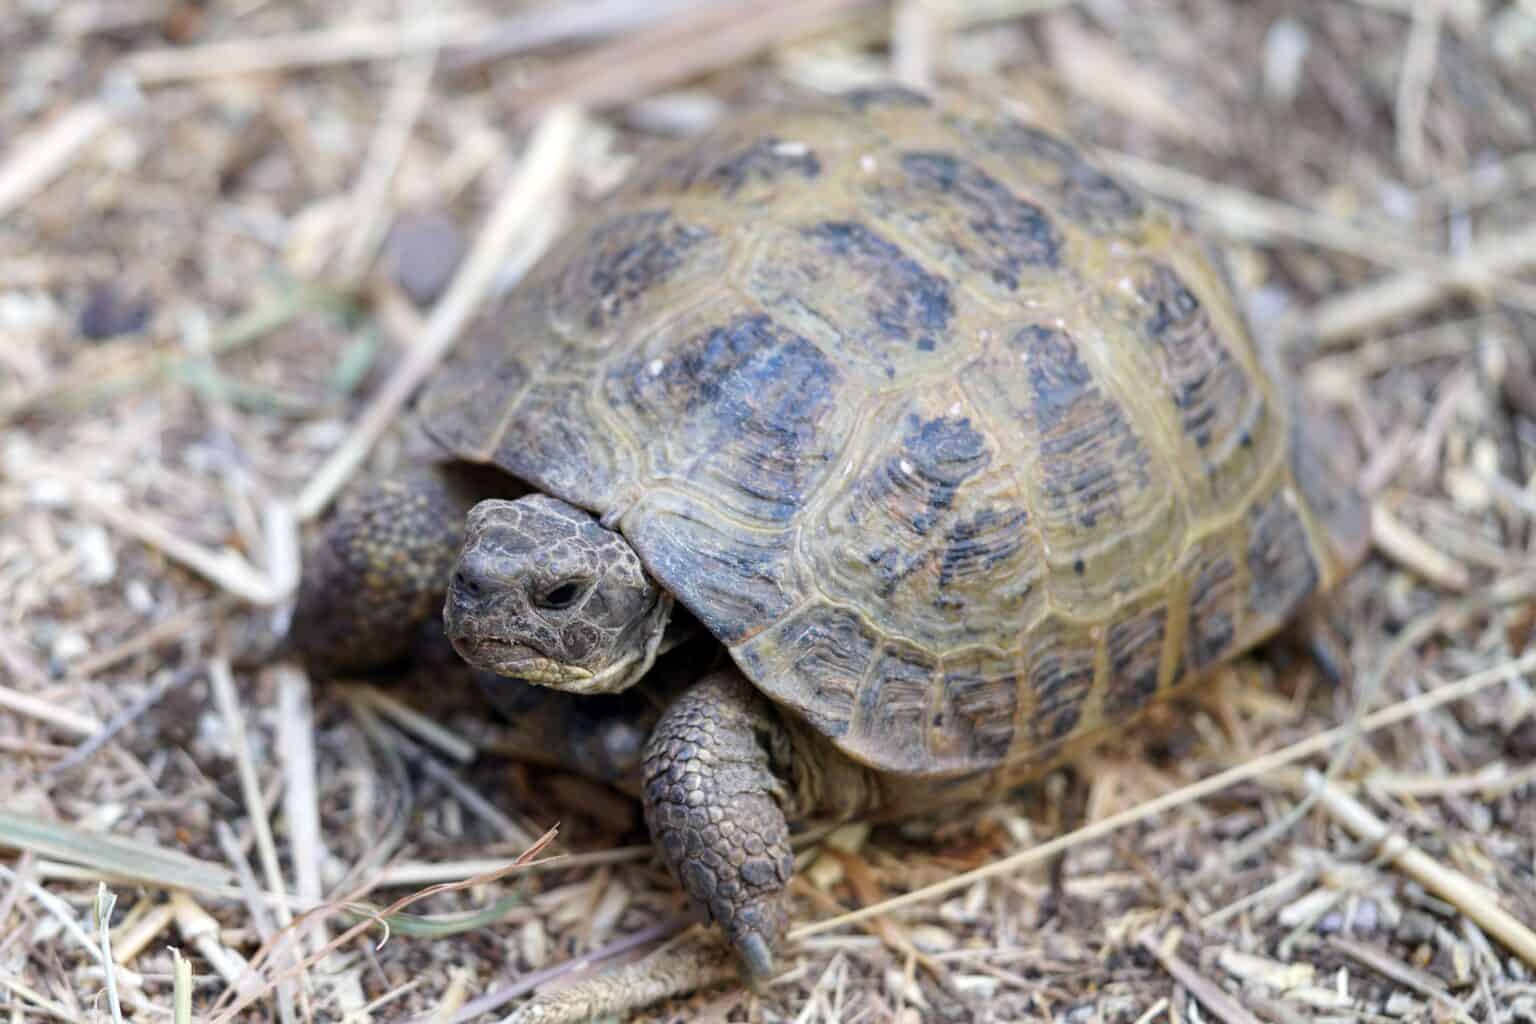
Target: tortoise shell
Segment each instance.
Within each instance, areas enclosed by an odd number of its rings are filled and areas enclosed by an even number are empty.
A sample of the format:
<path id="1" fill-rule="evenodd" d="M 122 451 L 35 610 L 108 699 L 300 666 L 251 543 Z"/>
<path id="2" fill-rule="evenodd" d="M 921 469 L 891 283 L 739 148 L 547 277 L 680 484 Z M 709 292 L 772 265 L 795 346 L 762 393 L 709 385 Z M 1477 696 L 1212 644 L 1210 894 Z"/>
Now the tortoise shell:
<path id="1" fill-rule="evenodd" d="M 523 283 L 483 316 L 420 400 L 426 430 L 457 456 L 492 464 L 620 529 L 656 579 L 721 640 L 754 684 L 858 761 L 892 773 L 943 777 L 1039 759 L 1134 712 L 1275 632 L 1307 597 L 1337 581 L 1364 549 L 1364 506 L 1310 440 L 1252 339 L 1214 254 L 1165 209 L 1105 174 L 1059 138 L 962 100 L 882 90 L 740 113 L 702 137 L 654 152 L 575 226 Z"/>

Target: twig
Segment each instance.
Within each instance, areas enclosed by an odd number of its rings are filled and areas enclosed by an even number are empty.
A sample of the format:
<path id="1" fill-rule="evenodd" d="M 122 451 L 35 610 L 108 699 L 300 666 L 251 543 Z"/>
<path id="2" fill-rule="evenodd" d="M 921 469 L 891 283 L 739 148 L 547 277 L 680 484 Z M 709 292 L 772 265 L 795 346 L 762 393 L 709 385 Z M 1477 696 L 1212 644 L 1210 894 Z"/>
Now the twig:
<path id="1" fill-rule="evenodd" d="M 619 1014 L 673 995 L 693 991 L 736 976 L 734 956 L 717 936 L 696 927 L 632 964 L 587 979 L 585 983 L 534 998 L 507 1017 L 500 1024 L 577 1024 Z M 528 992 L 572 969 L 573 960 L 548 972 L 549 976 L 525 987 Z M 523 981 L 534 982 L 533 975 Z"/>
<path id="2" fill-rule="evenodd" d="M 462 764 L 467 764 L 476 758 L 477 747 L 428 716 L 412 708 L 396 697 L 369 685 L 347 686 L 347 694 L 364 701 L 410 733 Z"/>
<path id="3" fill-rule="evenodd" d="M 443 893 L 457 891 L 487 884 L 517 872 L 530 860 L 536 857 L 556 837 L 556 829 L 550 829 L 532 846 L 513 862 L 492 873 L 430 887 L 403 897 L 381 910 L 368 916 L 333 939 L 321 950 L 295 965 L 284 970 L 275 977 L 266 979 L 262 990 L 242 994 L 213 1018 L 210 1024 L 228 1024 L 235 1019 L 267 990 L 353 940 L 369 928 L 416 902 Z M 308 914 L 347 905 L 344 901 L 338 904 L 329 904 Z"/>
<path id="4" fill-rule="evenodd" d="M 1435 266 L 1405 270 L 1344 293 L 1316 305 L 1305 318 L 1301 329 L 1313 332 L 1323 345 L 1367 332 L 1383 324 L 1406 319 L 1429 310 L 1449 294 L 1460 291 L 1496 291 L 1499 279 L 1516 274 L 1536 262 L 1536 223 L 1507 235 L 1487 241 Z"/>
<path id="5" fill-rule="evenodd" d="M 180 950 L 173 948 L 174 966 L 173 1001 L 173 1016 L 174 1024 L 191 1024 L 192 977 L 191 962 L 182 956 Z"/>
<path id="6" fill-rule="evenodd" d="M 111 916 L 116 904 L 116 896 L 109 891 L 104 883 L 98 883 L 97 893 L 94 905 L 107 992 L 109 1013 L 114 1024 L 122 1024 L 123 1020 L 114 961 L 111 950 L 110 937 Z"/>
<path id="7" fill-rule="evenodd" d="M 1388 956 L 1381 951 L 1355 941 L 1333 936 L 1329 940 L 1333 946 L 1359 962 L 1397 983 L 1418 992 L 1447 1006 L 1463 1024 L 1473 1024 L 1473 1020 L 1464 1006 L 1449 995 L 1437 979 Z"/>
<path id="8" fill-rule="evenodd" d="M 51 781 L 89 759 L 126 727 L 138 719 L 157 703 L 171 690 L 187 683 L 203 670 L 200 666 L 183 668 L 162 678 L 131 704 L 120 712 L 62 759 L 50 766 L 42 775 L 43 781 Z"/>
<path id="9" fill-rule="evenodd" d="M 250 967 L 239 953 L 220 944 L 218 922 L 198 905 L 185 892 L 173 892 L 169 898 L 175 911 L 177 927 L 184 941 L 190 943 L 224 981 L 233 989 L 241 984 L 250 973 Z"/>
<path id="10" fill-rule="evenodd" d="M 1151 937 L 1144 937 L 1140 945 L 1159 962 L 1169 974 L 1213 1014 L 1228 1024 L 1261 1024 L 1258 1020 L 1222 989 L 1174 954 L 1164 951 Z"/>
<path id="11" fill-rule="evenodd" d="M 142 51 L 126 59 L 126 69 L 145 85 L 191 78 L 219 77 L 363 61 L 391 59 L 438 49 L 447 45 L 472 44 L 495 22 L 481 15 L 456 15 L 409 19 L 385 24 L 357 25 L 310 32 L 207 44 L 202 46 Z"/>
<path id="12" fill-rule="evenodd" d="M 928 901 L 967 888 L 980 881 L 1012 874 L 1048 859 L 1065 850 L 1098 839 L 1127 826 L 1199 800 L 1302 759 L 1321 753 L 1352 735 L 1357 727 L 1350 724 L 1330 729 L 1269 754 L 1263 755 L 1144 803 L 1008 857 L 911 892 L 833 918 L 796 927 L 787 936 L 792 941 L 829 931 L 864 919 Z M 1358 725 L 1361 733 L 1375 731 L 1432 709 L 1467 697 L 1536 668 L 1536 650 L 1365 716 Z"/>
<path id="13" fill-rule="evenodd" d="M 389 213 L 389 192 L 412 132 L 429 95 L 434 66 L 434 56 L 429 52 L 411 58 L 402 64 L 363 162 L 362 171 L 351 201 L 352 230 L 338 260 L 337 273 L 346 288 L 354 288 L 360 283 L 375 252 Z"/>
<path id="14" fill-rule="evenodd" d="M 552 0 L 533 10 L 511 15 L 494 27 L 487 30 L 471 45 L 454 47 L 443 54 L 442 63 L 448 69 L 458 71 L 504 57 L 553 45 L 631 32 L 658 20 L 687 10 L 720 3 L 725 0 Z"/>
<path id="15" fill-rule="evenodd" d="M 119 962 L 129 964 L 136 958 L 174 922 L 174 909 L 167 903 L 157 903 L 152 906 L 129 926 L 120 926 L 119 933 L 112 955 Z"/>
<path id="16" fill-rule="evenodd" d="M 1442 16 L 1442 0 L 1415 0 L 1412 25 L 1404 54 L 1396 100 L 1395 115 L 1399 159 L 1410 176 L 1421 180 L 1425 174 L 1424 118 L 1438 55 Z"/>
<path id="17" fill-rule="evenodd" d="M 1497 938 L 1532 967 L 1536 967 L 1536 933 L 1499 906 L 1488 890 L 1415 847 L 1340 787 L 1327 783 L 1319 772 L 1308 770 L 1302 791 L 1316 794 L 1320 804 L 1338 821 L 1361 839 L 1382 846 L 1380 860 L 1394 865 L 1427 889 L 1455 906 L 1464 914 Z"/>
<path id="18" fill-rule="evenodd" d="M 381 868 L 376 878 L 379 887 L 394 887 L 424 885 L 486 872 L 505 865 L 505 859 L 484 859 L 438 862 L 403 862 Z M 624 863 L 644 860 L 654 855 L 656 849 L 650 845 L 636 845 L 585 853 L 558 854 L 525 863 L 525 869 L 530 871 L 551 868 L 566 869 Z"/>
<path id="19" fill-rule="evenodd" d="M 284 775 L 284 808 L 295 880 L 295 892 L 299 899 L 319 903 L 323 897 L 321 863 L 325 850 L 321 833 L 313 717 L 308 679 L 302 672 L 288 665 L 278 665 L 271 670 L 278 694 L 279 726 L 279 747 Z M 315 947 L 323 946 L 326 939 L 323 922 L 317 922 L 311 936 Z"/>
<path id="20" fill-rule="evenodd" d="M 535 129 L 517 176 L 507 186 L 446 294 L 435 306 L 423 334 L 363 414 L 350 435 L 302 490 L 295 506 L 301 519 L 310 520 L 321 514 L 423 381 L 442 359 L 472 315 L 511 246 L 538 236 L 529 229 L 565 184 L 582 123 L 581 111 L 571 106 L 552 110 Z"/>
<path id="21" fill-rule="evenodd" d="M 1383 503 L 1379 501 L 1371 505 L 1371 529 L 1373 542 L 1379 550 L 1418 575 L 1442 588 L 1456 592 L 1463 592 L 1470 586 L 1471 580 L 1466 566 L 1431 545 L 1407 526 Z"/>
<path id="22" fill-rule="evenodd" d="M 115 114 L 105 102 L 92 100 L 81 104 L 56 117 L 49 125 L 34 135 L 14 142 L 9 158 L 0 166 L 0 220 L 25 203 L 66 169 L 80 150 L 111 124 Z"/>
<path id="23" fill-rule="evenodd" d="M 44 722 L 63 732 L 88 737 L 102 730 L 103 726 L 97 719 L 83 713 L 71 711 L 43 699 L 0 685 L 0 708 Z"/>
<path id="24" fill-rule="evenodd" d="M 578 102 L 595 107 L 645 96 L 669 85 L 742 61 L 779 41 L 810 32 L 841 11 L 869 2 L 865 0 L 781 0 L 770 5 L 747 0 L 735 4 L 694 9 L 653 29 L 632 34 L 569 59 L 542 75 L 532 87 L 513 96 L 520 109 L 537 114 L 559 103 Z"/>
<path id="25" fill-rule="evenodd" d="M 261 787 L 246 732 L 244 718 L 228 662 L 222 656 L 213 659 L 209 665 L 210 691 L 219 714 L 225 725 L 240 779 L 242 793 L 260 861 L 269 892 L 286 893 L 287 889 L 265 807 Z M 286 902 L 276 904 L 277 921 L 285 928 L 293 922 L 292 914 Z"/>
<path id="26" fill-rule="evenodd" d="M 1406 241 L 1365 232 L 1334 216 L 1328 216 L 1214 181 L 1129 153 L 1099 150 L 1106 164 L 1152 194 L 1188 206 L 1199 213 L 1216 229 L 1232 238 L 1263 242 L 1293 240 L 1353 255 L 1395 268 L 1426 266 L 1430 261 L 1411 248 Z"/>

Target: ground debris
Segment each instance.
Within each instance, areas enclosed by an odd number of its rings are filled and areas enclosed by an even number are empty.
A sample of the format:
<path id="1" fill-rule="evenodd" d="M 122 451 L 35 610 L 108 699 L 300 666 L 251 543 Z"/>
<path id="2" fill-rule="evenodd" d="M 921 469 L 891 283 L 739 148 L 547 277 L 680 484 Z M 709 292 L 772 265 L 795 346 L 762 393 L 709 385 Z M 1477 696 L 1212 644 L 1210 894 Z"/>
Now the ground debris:
<path id="1" fill-rule="evenodd" d="M 485 1020 L 593 1011 L 559 1004 L 564 984 L 698 939 L 627 795 L 496 754 L 507 733 L 468 680 L 364 680 L 324 687 L 239 656 L 281 634 L 298 522 L 321 512 L 343 479 L 392 465 L 403 453 L 378 435 L 449 335 L 449 314 L 505 288 L 559 232 L 565 188 L 584 202 L 622 178 L 638 145 L 699 130 L 733 106 L 783 89 L 902 80 L 968 84 L 1098 147 L 1116 171 L 1179 206 L 1227 248 L 1256 328 L 1311 395 L 1341 414 L 1362 446 L 1361 481 L 1377 502 L 1374 556 L 1336 598 L 1355 678 L 1335 686 L 1282 646 L 1248 659 L 1201 695 L 1150 715 L 1136 732 L 984 813 L 806 834 L 785 973 L 755 993 L 708 946 L 639 1021 L 1089 1021 L 1536 1020 L 1530 923 L 1536 920 L 1536 592 L 1520 583 L 1536 559 L 1536 76 L 1527 9 L 1467 0 L 1298 3 L 795 0 L 750 23 L 720 3 L 533 0 L 474 4 L 404 25 L 395 0 L 333 4 L 30 3 L 1 27 L 0 132 L 0 348 L 0 1015 L 88 1020 L 115 990 L 127 1020 L 166 1018 L 184 954 L 194 1019 Z M 501 208 L 509 253 L 454 299 L 486 222 Z M 105 965 L 94 911 L 102 879 L 116 896 Z M 1366 716 L 1348 761 L 1326 774 L 1357 712 Z M 1361 679 L 1409 636 L 1374 690 Z M 499 206 L 518 181 L 542 198 Z M 521 865 L 536 837 L 558 824 L 557 838 Z"/>

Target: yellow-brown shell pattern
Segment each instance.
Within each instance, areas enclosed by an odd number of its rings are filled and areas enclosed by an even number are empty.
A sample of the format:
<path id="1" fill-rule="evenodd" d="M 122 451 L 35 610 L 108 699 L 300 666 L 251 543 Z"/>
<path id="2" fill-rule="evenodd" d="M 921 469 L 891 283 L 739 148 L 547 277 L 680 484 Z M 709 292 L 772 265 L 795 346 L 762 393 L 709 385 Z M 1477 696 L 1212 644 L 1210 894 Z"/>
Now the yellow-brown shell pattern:
<path id="1" fill-rule="evenodd" d="M 878 90 L 737 115 L 701 139 L 663 149 L 640 164 L 616 193 L 590 210 L 523 285 L 485 316 L 421 401 L 428 429 L 460 456 L 493 463 L 621 528 L 652 574 L 725 643 L 750 679 L 860 762 L 891 772 L 940 777 L 1039 760 L 1090 733 L 1116 724 L 1274 632 L 1310 595 L 1334 583 L 1361 551 L 1365 528 L 1360 499 L 1333 475 L 1284 401 L 1208 248 L 1167 211 L 1105 174 L 1066 142 L 957 96 L 936 102 L 899 90 Z"/>

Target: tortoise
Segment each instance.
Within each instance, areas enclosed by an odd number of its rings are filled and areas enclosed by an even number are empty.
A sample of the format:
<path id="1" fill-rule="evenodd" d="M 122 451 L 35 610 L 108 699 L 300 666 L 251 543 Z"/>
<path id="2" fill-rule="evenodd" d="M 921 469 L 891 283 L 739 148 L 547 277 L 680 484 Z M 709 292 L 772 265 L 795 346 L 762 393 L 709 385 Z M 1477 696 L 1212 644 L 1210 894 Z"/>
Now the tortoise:
<path id="1" fill-rule="evenodd" d="M 670 871 L 724 933 L 750 979 L 773 972 L 785 925 L 783 893 L 793 867 L 786 823 L 799 817 L 890 817 L 990 798 L 1106 735 L 1276 633 L 1358 564 L 1367 544 L 1365 505 L 1268 351 L 1256 344 L 1218 253 L 1171 211 L 1112 177 L 1063 138 L 965 97 L 880 88 L 743 109 L 698 138 L 657 147 L 601 202 L 592 204 L 524 281 L 488 309 L 420 396 L 415 413 L 437 456 L 348 496 L 308 562 L 292 636 L 317 660 L 349 666 L 386 661 L 437 608 L 452 648 L 480 670 L 596 703 L 635 686 L 690 627 L 711 639 L 635 740 L 606 770 L 637 766 L 646 823 Z M 544 746 L 584 765 L 595 746 L 546 733 Z"/>

